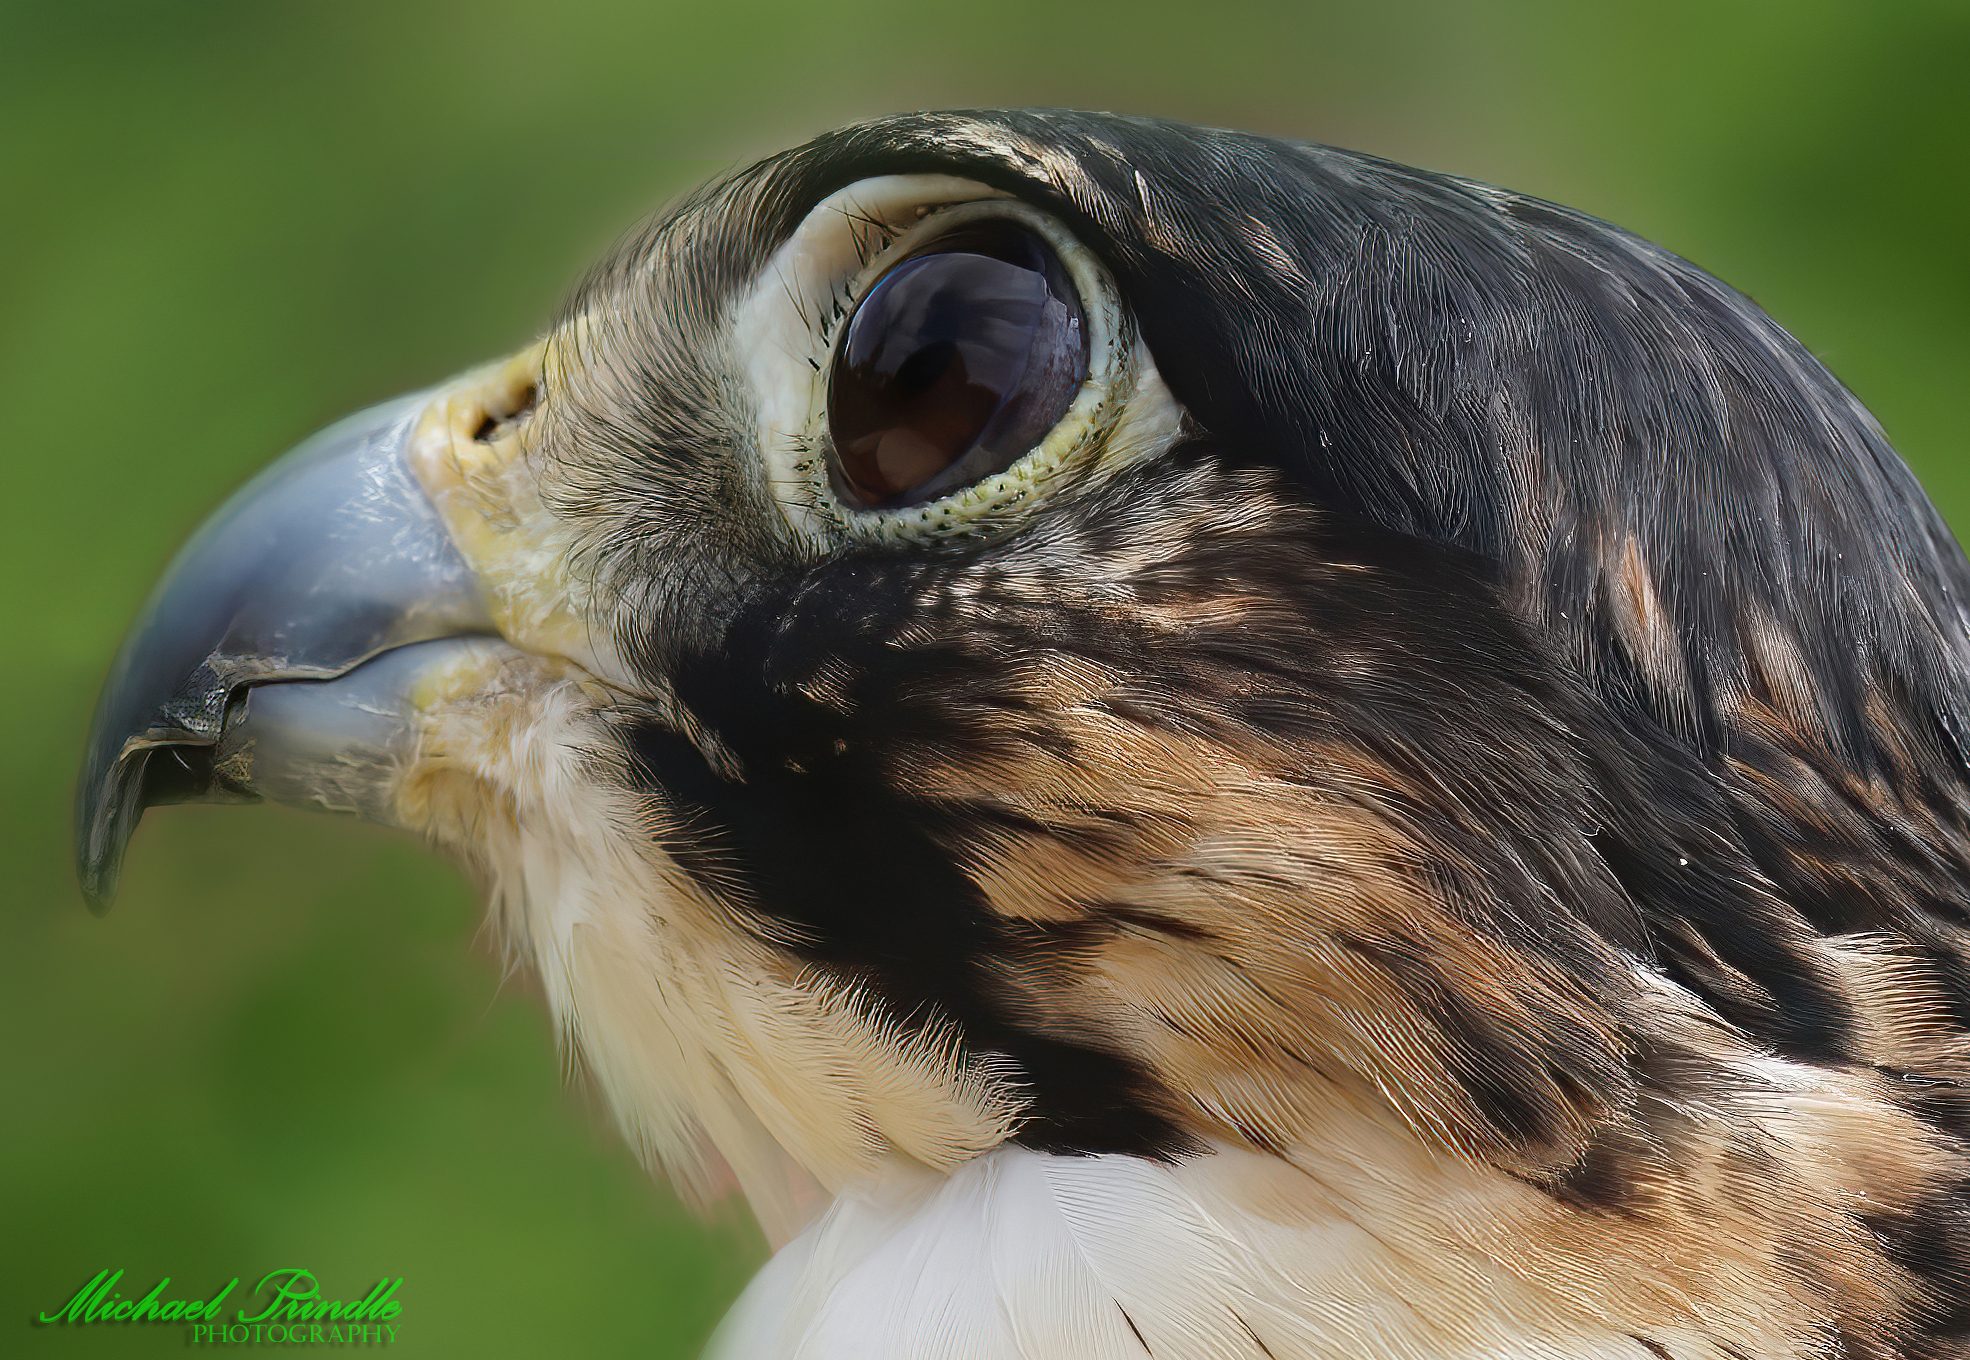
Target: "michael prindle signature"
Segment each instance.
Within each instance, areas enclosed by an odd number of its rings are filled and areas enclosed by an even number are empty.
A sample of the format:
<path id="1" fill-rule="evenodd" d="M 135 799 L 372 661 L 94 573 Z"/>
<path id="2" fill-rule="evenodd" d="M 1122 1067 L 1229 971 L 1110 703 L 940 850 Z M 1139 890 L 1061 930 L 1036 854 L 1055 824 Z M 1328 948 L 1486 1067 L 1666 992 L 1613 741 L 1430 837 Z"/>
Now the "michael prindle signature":
<path id="1" fill-rule="evenodd" d="M 228 1319 L 221 1312 L 241 1282 L 236 1276 L 205 1298 L 172 1293 L 170 1276 L 162 1277 L 144 1294 L 133 1297 L 119 1290 L 126 1272 L 102 1268 L 57 1309 L 36 1315 L 39 1326 L 170 1324 L 186 1326 L 190 1344 L 259 1344 L 387 1345 L 396 1341 L 402 1304 L 395 1298 L 404 1278 L 383 1277 L 358 1300 L 325 1298 L 315 1275 L 304 1268 L 283 1268 L 266 1273 Z"/>

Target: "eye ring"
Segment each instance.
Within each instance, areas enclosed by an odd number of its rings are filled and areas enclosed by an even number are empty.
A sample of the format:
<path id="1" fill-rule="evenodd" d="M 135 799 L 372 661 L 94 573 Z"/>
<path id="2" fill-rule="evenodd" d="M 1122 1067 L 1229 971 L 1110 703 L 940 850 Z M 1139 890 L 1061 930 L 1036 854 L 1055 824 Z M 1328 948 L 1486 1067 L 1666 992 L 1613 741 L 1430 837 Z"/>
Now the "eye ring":
<path id="1" fill-rule="evenodd" d="M 1015 199 L 989 198 L 930 210 L 867 259 L 846 285 L 822 337 L 824 358 L 816 364 L 816 397 L 804 443 L 813 455 L 802 460 L 810 505 L 841 534 L 876 539 L 968 538 L 992 535 L 1049 492 L 1089 471 L 1092 454 L 1134 390 L 1137 371 L 1137 340 L 1133 325 L 1102 262 L 1052 217 Z M 858 306 L 887 273 L 940 239 L 985 222 L 1010 224 L 1033 234 L 1051 251 L 1079 301 L 1085 345 L 1085 375 L 1059 418 L 1034 445 L 1004 467 L 918 504 L 862 506 L 845 499 L 834 484 L 835 451 L 826 392 Z"/>

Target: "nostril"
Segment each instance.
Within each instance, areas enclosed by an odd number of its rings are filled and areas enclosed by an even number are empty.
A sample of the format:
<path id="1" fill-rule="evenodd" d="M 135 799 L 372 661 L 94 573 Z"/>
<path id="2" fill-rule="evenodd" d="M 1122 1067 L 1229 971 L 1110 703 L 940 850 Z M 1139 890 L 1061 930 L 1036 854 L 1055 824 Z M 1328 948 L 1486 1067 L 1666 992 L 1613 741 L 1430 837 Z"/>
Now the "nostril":
<path id="1" fill-rule="evenodd" d="M 517 399 L 504 411 L 489 406 L 473 434 L 474 441 L 489 444 L 503 433 L 524 423 L 534 410 L 538 401 L 538 384 L 530 383 L 515 394 Z"/>

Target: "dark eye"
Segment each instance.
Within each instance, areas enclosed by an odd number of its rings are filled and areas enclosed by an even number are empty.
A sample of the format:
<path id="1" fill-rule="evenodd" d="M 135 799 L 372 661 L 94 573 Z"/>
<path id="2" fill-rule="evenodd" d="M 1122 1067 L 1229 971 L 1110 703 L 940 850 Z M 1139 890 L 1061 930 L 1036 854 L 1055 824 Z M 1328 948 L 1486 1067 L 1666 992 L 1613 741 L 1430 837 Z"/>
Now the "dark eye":
<path id="1" fill-rule="evenodd" d="M 1065 413 L 1087 374 L 1088 347 L 1082 307 L 1058 257 L 1035 233 L 1009 220 L 961 225 L 882 273 L 850 316 L 830 374 L 829 415 L 837 493 L 852 504 L 873 508 L 926 502 L 1007 468 L 1039 444 Z"/>

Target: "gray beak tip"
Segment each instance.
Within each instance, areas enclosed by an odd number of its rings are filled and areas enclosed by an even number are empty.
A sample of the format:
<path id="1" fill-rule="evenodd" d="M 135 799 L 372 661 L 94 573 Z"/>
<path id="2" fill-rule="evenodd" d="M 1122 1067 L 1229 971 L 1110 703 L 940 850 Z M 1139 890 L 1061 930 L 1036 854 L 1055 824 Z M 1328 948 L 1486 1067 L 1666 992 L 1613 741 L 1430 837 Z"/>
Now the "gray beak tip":
<path id="1" fill-rule="evenodd" d="M 114 899 L 117 874 L 106 861 L 99 865 L 84 867 L 79 870 L 80 884 L 84 904 L 92 916 L 100 918 L 107 915 Z"/>
<path id="2" fill-rule="evenodd" d="M 77 880 L 86 904 L 97 916 L 107 912 L 116 893 L 127 844 L 148 807 L 202 796 L 211 783 L 209 744 L 156 744 L 143 724 L 132 716 L 149 675 L 125 647 L 107 684 L 88 734 L 84 764 L 76 789 L 74 812 L 74 849 Z"/>
<path id="3" fill-rule="evenodd" d="M 122 750 L 110 758 L 92 760 L 77 788 L 75 815 L 75 850 L 77 878 L 85 903 L 94 915 L 106 915 L 117 892 L 125 850 L 147 808 L 191 796 L 199 748 L 188 748 L 193 760 L 176 762 L 184 771 L 163 783 L 186 785 L 183 791 L 157 787 L 151 766 L 158 750 L 140 747 Z M 92 735 L 93 743 L 102 741 L 108 734 L 100 729 Z"/>
<path id="4" fill-rule="evenodd" d="M 111 768 L 86 770 L 77 789 L 75 815 L 75 861 L 77 878 L 85 904 L 94 915 L 106 915 L 115 895 L 125 846 L 142 812 L 132 782 L 124 772 L 130 762 L 118 761 Z"/>
<path id="5" fill-rule="evenodd" d="M 84 904 L 92 915 L 99 918 L 106 916 L 114 900 L 117 876 L 115 870 L 106 862 L 91 869 L 84 868 L 81 872 L 81 888 Z"/>

